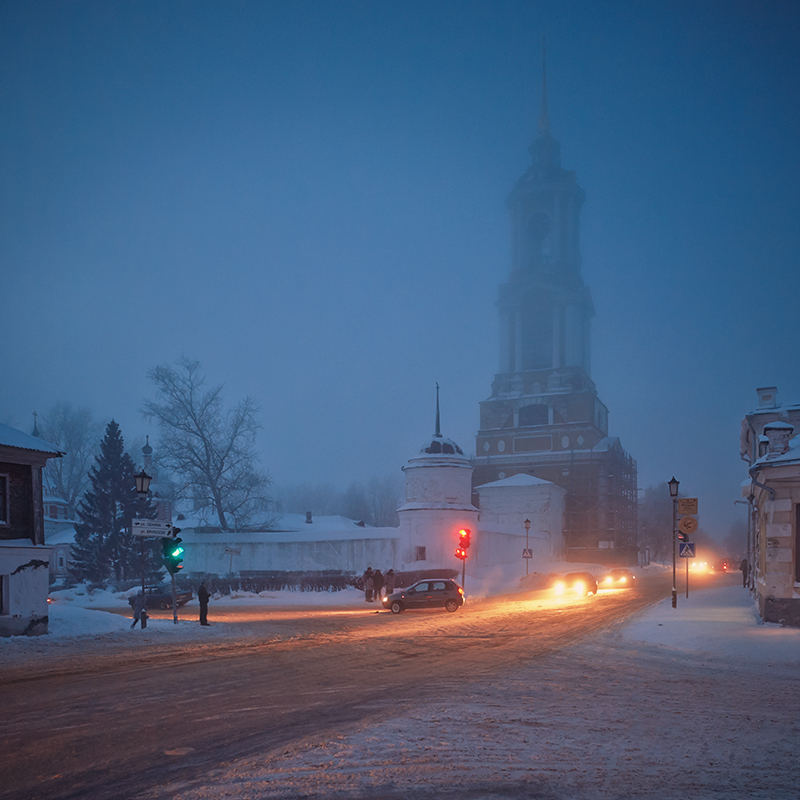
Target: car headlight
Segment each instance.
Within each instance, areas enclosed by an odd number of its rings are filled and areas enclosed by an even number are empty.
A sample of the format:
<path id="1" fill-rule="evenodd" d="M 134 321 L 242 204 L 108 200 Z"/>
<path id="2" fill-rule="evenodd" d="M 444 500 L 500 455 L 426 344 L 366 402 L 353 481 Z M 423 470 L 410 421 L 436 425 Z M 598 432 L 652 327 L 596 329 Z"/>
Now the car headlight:
<path id="1" fill-rule="evenodd" d="M 558 582 L 554 584 L 554 589 L 557 594 L 563 594 L 566 588 L 566 584 L 562 582 Z"/>
<path id="2" fill-rule="evenodd" d="M 574 586 L 574 589 L 576 592 L 581 594 L 585 593 L 586 589 L 586 584 L 583 582 L 578 581 Z"/>

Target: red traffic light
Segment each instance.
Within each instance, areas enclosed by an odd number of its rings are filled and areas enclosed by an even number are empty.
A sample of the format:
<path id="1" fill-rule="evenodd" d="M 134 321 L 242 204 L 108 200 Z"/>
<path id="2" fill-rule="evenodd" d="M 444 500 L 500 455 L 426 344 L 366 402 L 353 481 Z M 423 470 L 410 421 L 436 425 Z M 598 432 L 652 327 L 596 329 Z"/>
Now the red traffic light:
<path id="1" fill-rule="evenodd" d="M 467 559 L 467 554 L 465 549 L 461 547 L 458 547 L 455 551 L 455 555 L 458 559 L 463 560 Z"/>
<path id="2" fill-rule="evenodd" d="M 680 542 L 687 542 L 689 538 L 689 534 L 685 533 L 679 531 L 677 535 Z"/>
<path id="3" fill-rule="evenodd" d="M 470 529 L 463 528 L 459 530 L 459 546 L 462 548 L 469 548 L 471 541 L 471 533 Z"/>

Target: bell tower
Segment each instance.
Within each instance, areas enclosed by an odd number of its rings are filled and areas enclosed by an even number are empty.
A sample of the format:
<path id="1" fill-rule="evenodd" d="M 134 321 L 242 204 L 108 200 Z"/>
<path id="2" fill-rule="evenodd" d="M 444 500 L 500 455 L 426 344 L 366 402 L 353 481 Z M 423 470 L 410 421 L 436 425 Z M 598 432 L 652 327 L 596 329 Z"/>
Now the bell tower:
<path id="1" fill-rule="evenodd" d="M 542 99 L 536 137 L 529 148 L 531 163 L 506 199 L 511 221 L 511 268 L 508 281 L 499 287 L 499 370 L 493 379 L 491 396 L 480 403 L 480 428 L 477 436 L 474 479 L 475 486 L 524 473 L 548 480 L 566 489 L 565 538 L 567 557 L 575 561 L 599 559 L 596 551 L 617 550 L 610 562 L 631 563 L 636 548 L 636 466 L 614 438 L 608 438 L 608 413 L 591 378 L 591 322 L 594 312 L 591 295 L 581 276 L 580 213 L 586 197 L 573 172 L 562 168 L 559 142 L 551 134 L 547 98 L 546 72 L 543 64 Z"/>

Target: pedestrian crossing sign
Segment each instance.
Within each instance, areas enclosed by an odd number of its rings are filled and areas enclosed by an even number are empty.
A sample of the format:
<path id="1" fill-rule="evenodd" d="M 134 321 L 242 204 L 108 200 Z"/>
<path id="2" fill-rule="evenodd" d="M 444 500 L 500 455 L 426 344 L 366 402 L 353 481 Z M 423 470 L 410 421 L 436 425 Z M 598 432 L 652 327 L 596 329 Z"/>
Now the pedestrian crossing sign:
<path id="1" fill-rule="evenodd" d="M 695 543 L 691 542 L 683 542 L 679 544 L 679 556 L 687 558 L 695 558 Z"/>

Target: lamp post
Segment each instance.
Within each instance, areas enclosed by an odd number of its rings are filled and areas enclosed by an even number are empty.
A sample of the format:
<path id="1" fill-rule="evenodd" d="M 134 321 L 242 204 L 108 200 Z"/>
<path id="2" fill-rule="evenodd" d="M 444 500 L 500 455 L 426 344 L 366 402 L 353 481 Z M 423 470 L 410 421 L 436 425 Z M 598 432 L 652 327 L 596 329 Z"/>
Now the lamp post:
<path id="1" fill-rule="evenodd" d="M 152 476 L 148 476 L 144 469 L 138 474 L 134 475 L 136 490 L 140 499 L 145 499 L 148 494 L 150 484 L 152 480 Z"/>
<path id="2" fill-rule="evenodd" d="M 679 481 L 673 477 L 668 483 L 670 493 L 673 503 L 672 547 L 673 582 L 672 589 L 672 607 L 676 609 L 677 605 L 676 576 L 676 551 L 677 529 L 677 509 Z"/>
<path id="3" fill-rule="evenodd" d="M 526 550 L 530 549 L 529 548 L 529 532 L 531 524 L 530 520 L 526 518 L 523 523 L 526 531 Z M 526 576 L 528 575 L 529 569 L 529 563 L 530 559 L 527 557 L 525 558 L 526 568 Z"/>
<path id="4" fill-rule="evenodd" d="M 148 494 L 149 488 L 152 478 L 143 470 L 139 473 L 134 475 L 135 485 L 137 494 L 140 499 L 146 499 Z M 146 596 L 145 573 L 144 537 L 140 538 L 140 552 L 142 568 L 142 600 L 143 606 L 141 620 L 141 628 L 146 627 Z"/>

